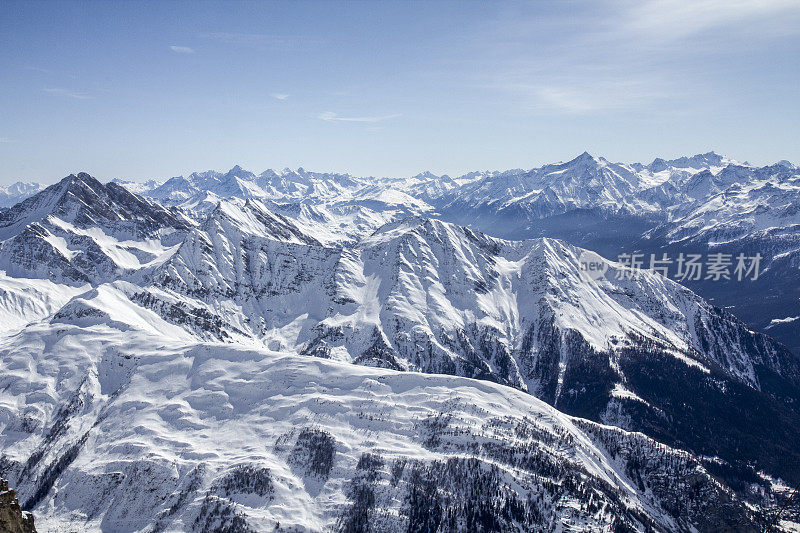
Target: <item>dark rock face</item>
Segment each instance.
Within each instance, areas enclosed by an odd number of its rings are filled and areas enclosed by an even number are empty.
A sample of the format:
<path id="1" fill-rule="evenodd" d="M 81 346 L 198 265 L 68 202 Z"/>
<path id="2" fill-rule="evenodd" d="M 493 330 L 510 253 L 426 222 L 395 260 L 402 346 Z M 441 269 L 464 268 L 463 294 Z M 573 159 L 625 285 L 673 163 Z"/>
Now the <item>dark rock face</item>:
<path id="1" fill-rule="evenodd" d="M 260 497 L 267 497 L 271 498 L 274 491 L 272 479 L 269 468 L 257 467 L 250 465 L 239 465 L 230 471 L 212 486 L 214 492 L 226 497 L 236 494 L 254 494 Z"/>
<path id="2" fill-rule="evenodd" d="M 9 489 L 9 485 L 6 480 L 0 479 L 0 530 L 4 533 L 36 533 L 36 529 L 34 525 L 34 518 L 31 513 L 22 511 L 14 490 Z"/>
<path id="3" fill-rule="evenodd" d="M 718 457 L 733 466 L 750 465 L 741 472 L 740 482 L 754 474 L 753 467 L 795 482 L 800 480 L 800 452 L 788 443 L 800 441 L 800 389 L 797 385 L 796 359 L 786 348 L 759 334 L 752 334 L 743 342 L 754 359 L 769 359 L 773 363 L 754 365 L 760 391 L 731 375 L 710 357 L 699 357 L 711 371 L 688 365 L 676 358 L 665 347 L 647 339 L 637 338 L 630 345 L 611 352 L 595 351 L 576 334 L 562 335 L 552 326 L 538 329 L 536 341 L 540 348 L 535 360 L 525 359 L 524 353 L 517 356 L 525 365 L 526 377 L 541 384 L 535 395 L 568 414 L 641 432 L 663 443 L 701 455 Z M 615 396 L 613 391 L 617 383 L 634 394 Z M 557 383 L 558 365 L 563 365 L 561 384 Z M 710 336 L 714 329 L 697 329 Z"/>
<path id="4" fill-rule="evenodd" d="M 257 533 L 256 530 L 249 526 L 245 516 L 239 511 L 237 511 L 235 505 L 228 500 L 208 494 L 203 501 L 198 515 L 193 525 L 193 530 L 202 533 L 214 533 L 218 532 L 235 533 Z"/>
<path id="5" fill-rule="evenodd" d="M 620 365 L 631 386 L 644 401 L 620 401 L 633 422 L 631 429 L 642 431 L 665 444 L 690 450 L 698 455 L 717 456 L 734 465 L 754 465 L 757 469 L 767 471 L 795 483 L 800 481 L 800 452 L 791 443 L 800 441 L 800 410 L 797 403 L 798 390 L 784 381 L 777 381 L 768 388 L 768 392 L 760 392 L 731 378 L 715 367 L 707 374 L 697 369 L 683 365 L 663 353 L 645 348 L 627 349 L 620 359 Z"/>

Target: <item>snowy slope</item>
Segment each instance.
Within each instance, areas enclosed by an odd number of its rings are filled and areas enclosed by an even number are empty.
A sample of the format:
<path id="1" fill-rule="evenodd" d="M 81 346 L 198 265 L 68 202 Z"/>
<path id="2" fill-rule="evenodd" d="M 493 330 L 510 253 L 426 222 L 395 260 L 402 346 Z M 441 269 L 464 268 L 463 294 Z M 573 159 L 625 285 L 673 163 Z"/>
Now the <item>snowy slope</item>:
<path id="1" fill-rule="evenodd" d="M 800 438 L 800 415 L 794 406 L 800 395 L 800 363 L 787 349 L 764 335 L 751 332 L 733 316 L 710 305 L 685 288 L 655 273 L 631 273 L 596 256 L 608 269 L 601 280 L 590 280 L 580 271 L 579 258 L 587 252 L 554 240 L 504 241 L 436 220 L 413 217 L 386 225 L 354 246 L 331 248 L 303 235 L 292 221 L 269 215 L 264 205 L 252 201 L 242 208 L 223 203 L 203 227 L 193 231 L 182 247 L 131 299 L 200 339 L 291 350 L 318 357 L 392 369 L 451 374 L 499 382 L 527 392 L 570 413 L 659 436 L 668 442 L 732 461 L 745 456 L 776 475 L 792 475 L 792 467 L 741 441 L 749 418 L 740 416 L 746 403 L 772 414 L 747 430 L 759 441 L 771 438 L 780 423 L 786 439 Z M 702 403 L 687 412 L 681 399 L 694 396 Z M 688 433 L 673 433 L 674 416 L 682 420 Z M 720 426 L 719 410 L 736 420 Z"/>
<path id="2" fill-rule="evenodd" d="M 250 529 L 360 530 L 367 523 L 379 530 L 455 529 L 554 530 L 570 529 L 709 530 L 725 519 L 731 528 L 758 527 L 761 511 L 778 505 L 800 478 L 800 362 L 789 350 L 682 286 L 651 272 L 634 272 L 557 238 L 500 239 L 443 218 L 525 237 L 564 228 L 595 243 L 630 246 L 635 241 L 602 231 L 648 232 L 643 242 L 770 250 L 765 283 L 799 262 L 797 168 L 786 162 L 758 169 L 711 153 L 648 165 L 615 163 L 589 155 L 528 171 L 484 172 L 453 178 L 426 173 L 404 179 L 366 178 L 304 171 L 211 171 L 135 187 L 167 205 L 82 174 L 68 177 L 0 215 L 0 342 L 0 476 L 11 480 L 47 530 L 75 529 L 132 531 Z M 782 331 L 800 324 L 791 303 L 776 316 L 765 315 L 770 328 Z M 600 279 L 589 279 L 579 264 L 588 256 L 605 269 Z"/>
<path id="3" fill-rule="evenodd" d="M 68 177 L 0 214 L 0 268 L 12 276 L 48 279 L 74 285 L 116 279 L 134 271 L 162 263 L 182 240 L 190 225 L 188 220 L 149 200 L 143 198 L 114 183 L 104 185 L 87 174 L 82 173 Z"/>
<path id="4" fill-rule="evenodd" d="M 218 345 L 188 345 L 138 329 L 118 330 L 113 320 L 71 325 L 66 311 L 50 324 L 38 324 L 0 342 L 0 441 L 2 473 L 16 486 L 24 507 L 34 510 L 39 531 L 113 531 L 325 530 L 373 528 L 382 531 L 420 530 L 426 527 L 474 530 L 477 526 L 514 531 L 578 529 L 703 530 L 723 524 L 755 531 L 768 497 L 747 505 L 686 452 L 675 451 L 642 436 L 570 418 L 529 395 L 505 387 L 469 379 L 372 369 L 301 356 Z M 94 301 L 98 310 L 111 303 Z"/>
<path id="5" fill-rule="evenodd" d="M 304 233 L 287 218 L 272 213 L 260 202 L 252 200 L 241 206 L 222 201 L 201 227 L 193 229 L 172 258 L 153 273 L 154 289 L 147 288 L 139 298 L 162 313 L 174 313 L 175 304 L 188 305 L 211 317 L 222 326 L 211 328 L 180 314 L 175 320 L 206 338 L 246 341 L 267 336 L 281 345 L 289 339 L 294 346 L 298 333 L 322 318 L 326 312 L 325 303 L 332 293 L 332 271 L 338 255 L 338 249 L 326 247 Z"/>
<path id="6" fill-rule="evenodd" d="M 551 327 L 561 337 L 574 333 L 594 351 L 614 351 L 648 339 L 688 364 L 705 369 L 707 358 L 755 388 L 760 386 L 754 365 L 764 366 L 797 381 L 800 374 L 778 347 L 754 335 L 729 315 L 711 307 L 685 288 L 657 274 L 624 272 L 620 266 L 601 259 L 608 271 L 601 280 L 589 280 L 580 270 L 579 257 L 586 252 L 554 240 L 502 241 L 445 222 L 415 217 L 386 225 L 351 248 L 327 248 L 289 219 L 271 213 L 264 204 L 252 200 L 242 207 L 223 202 L 201 228 L 195 229 L 174 256 L 154 276 L 155 287 L 204 302 L 235 331 L 257 339 L 277 340 L 294 348 L 343 360 L 367 361 L 374 355 L 376 364 L 474 376 L 485 374 L 526 390 L 538 391 L 542 385 L 526 366 L 537 366 L 536 353 L 544 350 L 531 341 Z M 280 331 L 291 324 L 292 335 L 280 336 Z"/>
<path id="7" fill-rule="evenodd" d="M 0 336 L 9 335 L 28 324 L 50 316 L 56 312 L 74 296 L 89 289 L 88 285 L 77 287 L 55 283 L 50 280 L 16 278 L 8 277 L 4 272 L 0 271 L 0 323 L 4 326 L 0 331 Z"/>
<path id="8" fill-rule="evenodd" d="M 348 201 L 324 203 L 302 201 L 293 203 L 270 201 L 265 204 L 269 210 L 288 218 L 307 235 L 311 235 L 321 243 L 331 246 L 354 244 L 380 227 L 389 222 L 403 218 L 415 212 L 402 205 L 377 202 L 352 202 Z"/>

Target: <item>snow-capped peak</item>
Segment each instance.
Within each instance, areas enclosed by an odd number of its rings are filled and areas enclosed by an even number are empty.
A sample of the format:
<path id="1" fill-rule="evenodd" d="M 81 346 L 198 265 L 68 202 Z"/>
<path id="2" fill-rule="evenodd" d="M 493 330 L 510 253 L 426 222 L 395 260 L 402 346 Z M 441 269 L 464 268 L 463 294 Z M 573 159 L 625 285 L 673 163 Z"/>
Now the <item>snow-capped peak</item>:
<path id="1" fill-rule="evenodd" d="M 764 212 L 783 222 L 797 216 L 797 174 L 793 168 L 739 166 L 712 153 L 659 164 L 664 170 L 614 163 L 584 153 L 571 161 L 525 171 L 489 172 L 456 180 L 428 175 L 405 179 L 371 179 L 303 170 L 253 174 L 240 168 L 171 179 L 151 192 L 180 207 L 167 209 L 114 183 L 104 185 L 84 173 L 69 177 L 1 214 L 0 277 L 0 318 L 10 326 L 0 332 L 0 465 L 52 529 L 196 530 L 298 528 L 356 530 L 368 520 L 375 530 L 476 529 L 474 508 L 492 529 L 704 530 L 765 521 L 766 509 L 789 494 L 779 477 L 796 478 L 800 454 L 791 444 L 800 440 L 800 363 L 786 348 L 658 273 L 636 270 L 550 237 L 507 240 L 452 222 L 456 217 L 501 232 L 516 224 L 530 235 L 546 226 L 619 231 L 635 216 L 707 228 L 745 212 L 755 225 Z M 590 224 L 597 212 L 617 218 L 604 226 Z M 198 221 L 189 224 L 180 214 L 189 208 Z M 779 237 L 795 243 L 791 227 Z"/>

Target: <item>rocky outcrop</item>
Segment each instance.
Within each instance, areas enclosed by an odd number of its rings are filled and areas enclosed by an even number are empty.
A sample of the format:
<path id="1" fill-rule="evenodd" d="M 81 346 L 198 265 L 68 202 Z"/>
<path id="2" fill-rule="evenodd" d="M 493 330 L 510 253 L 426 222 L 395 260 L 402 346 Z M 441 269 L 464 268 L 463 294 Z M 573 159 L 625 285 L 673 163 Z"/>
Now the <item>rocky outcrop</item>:
<path id="1" fill-rule="evenodd" d="M 33 514 L 22 511 L 21 507 L 17 499 L 15 491 L 10 489 L 7 481 L 0 478 L 0 531 L 7 533 L 36 533 Z"/>

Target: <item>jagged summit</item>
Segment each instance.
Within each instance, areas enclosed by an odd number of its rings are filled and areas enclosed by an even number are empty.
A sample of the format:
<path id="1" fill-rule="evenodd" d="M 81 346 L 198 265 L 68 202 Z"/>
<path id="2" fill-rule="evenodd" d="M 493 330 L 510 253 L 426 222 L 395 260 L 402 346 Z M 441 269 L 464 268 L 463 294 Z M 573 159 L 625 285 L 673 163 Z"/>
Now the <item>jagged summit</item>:
<path id="1" fill-rule="evenodd" d="M 430 171 L 425 170 L 413 176 L 412 179 L 419 180 L 430 180 L 437 179 L 441 176 L 438 176 Z"/>
<path id="2" fill-rule="evenodd" d="M 0 215 L 0 241 L 13 237 L 15 231 L 20 231 L 29 224 L 53 216 L 80 227 L 103 225 L 120 227 L 129 226 L 129 230 L 143 234 L 162 226 L 186 229 L 186 223 L 160 205 L 129 191 L 128 189 L 114 182 L 105 185 L 87 173 L 81 172 L 77 174 L 72 174 L 22 202 Z"/>
<path id="3" fill-rule="evenodd" d="M 224 174 L 223 179 L 237 178 L 250 180 L 255 178 L 257 176 L 255 174 L 249 171 L 245 170 L 239 165 L 237 164 Z"/>
<path id="4" fill-rule="evenodd" d="M 19 276 L 54 279 L 66 283 L 85 283 L 116 278 L 124 272 L 136 270 L 159 259 L 169 247 L 180 241 L 191 225 L 188 220 L 153 201 L 142 197 L 113 182 L 103 184 L 86 172 L 71 175 L 0 214 L 0 268 Z"/>
<path id="5" fill-rule="evenodd" d="M 587 151 L 584 151 L 579 155 L 565 164 L 570 165 L 584 163 L 595 162 L 599 160 L 596 158 Z"/>
<path id="6" fill-rule="evenodd" d="M 224 232 L 228 227 L 234 227 L 239 231 L 247 235 L 272 239 L 289 242 L 319 245 L 317 240 L 305 234 L 290 219 L 272 212 L 260 201 L 248 198 L 242 206 L 223 200 L 219 204 L 209 216 L 202 228 L 206 231 Z"/>
<path id="7" fill-rule="evenodd" d="M 305 177 L 348 177 L 357 181 L 363 179 L 375 181 L 386 180 L 395 182 L 407 178 L 380 178 L 366 177 L 360 178 L 347 174 L 319 172 L 311 172 L 301 166 L 296 169 L 286 168 L 282 170 L 268 169 L 258 174 L 244 168 L 238 163 L 226 171 L 206 170 L 192 173 L 188 176 L 179 176 L 171 178 L 161 183 L 151 180 L 145 185 L 151 190 L 157 189 L 168 181 L 183 182 L 190 182 L 196 186 L 206 186 L 226 176 L 236 177 L 251 181 L 256 177 L 290 175 Z M 700 169 L 710 167 L 723 166 L 729 162 L 736 162 L 713 151 L 705 153 L 668 160 L 657 158 L 650 164 L 642 167 L 653 170 L 657 167 L 662 169 L 667 167 Z M 592 155 L 587 150 L 569 161 L 557 163 L 553 165 L 574 165 L 582 163 L 601 162 L 608 162 L 605 158 Z M 527 172 L 518 168 L 504 171 L 469 172 L 458 178 L 468 180 L 479 175 L 501 174 L 512 172 L 518 173 Z M 424 171 L 406 179 L 419 180 L 434 180 L 444 178 L 429 171 Z M 20 182 L 13 185 L 0 188 L 9 190 L 30 188 L 30 184 Z M 121 182 L 130 185 L 134 182 Z"/>

